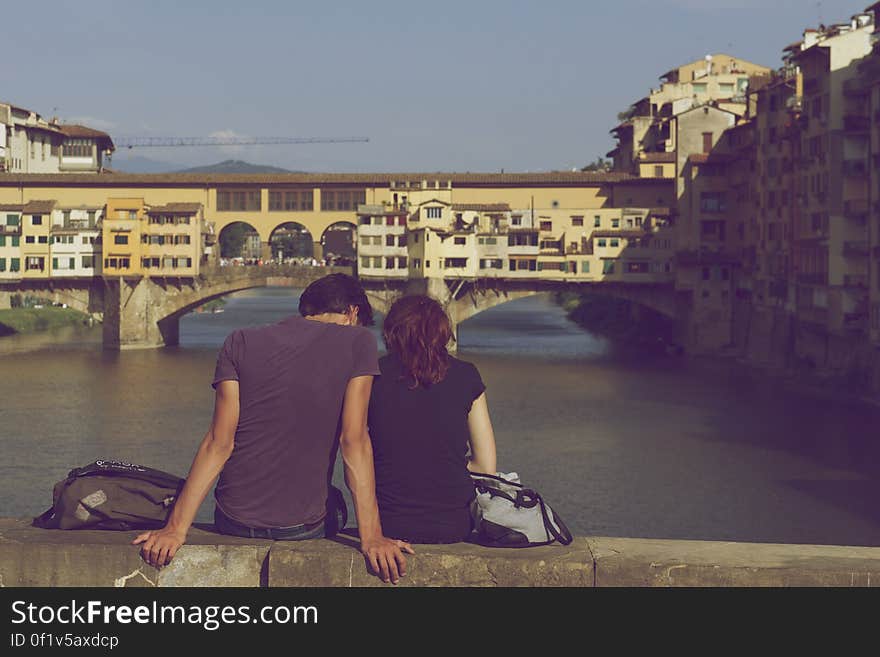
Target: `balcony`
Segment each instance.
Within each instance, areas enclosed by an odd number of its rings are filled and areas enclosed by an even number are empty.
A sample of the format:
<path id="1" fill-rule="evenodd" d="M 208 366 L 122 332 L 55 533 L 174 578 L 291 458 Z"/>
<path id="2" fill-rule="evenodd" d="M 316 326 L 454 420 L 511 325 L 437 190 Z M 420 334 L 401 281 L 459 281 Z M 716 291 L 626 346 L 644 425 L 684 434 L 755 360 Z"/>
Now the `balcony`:
<path id="1" fill-rule="evenodd" d="M 851 257 L 866 257 L 869 252 L 868 242 L 864 240 L 859 240 L 857 241 L 846 241 L 843 245 L 843 255 Z"/>
<path id="2" fill-rule="evenodd" d="M 843 117 L 844 130 L 849 133 L 863 133 L 867 134 L 870 130 L 871 124 L 870 117 L 858 114 L 848 114 Z"/>
<path id="3" fill-rule="evenodd" d="M 868 287 L 868 276 L 865 274 L 846 274 L 844 277 L 844 287 L 850 288 L 865 289 Z"/>
<path id="4" fill-rule="evenodd" d="M 0 225 L 0 235 L 21 235 L 21 225 Z"/>
<path id="5" fill-rule="evenodd" d="M 868 168 L 866 160 L 861 158 L 859 159 L 844 160 L 842 168 L 843 174 L 850 177 L 854 177 L 858 178 L 867 176 L 868 172 Z"/>

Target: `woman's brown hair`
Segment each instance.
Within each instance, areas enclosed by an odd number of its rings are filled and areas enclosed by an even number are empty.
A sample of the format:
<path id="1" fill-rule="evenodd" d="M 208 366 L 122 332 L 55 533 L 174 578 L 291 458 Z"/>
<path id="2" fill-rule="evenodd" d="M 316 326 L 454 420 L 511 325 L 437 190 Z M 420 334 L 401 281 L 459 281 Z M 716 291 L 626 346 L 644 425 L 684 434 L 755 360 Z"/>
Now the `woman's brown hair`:
<path id="1" fill-rule="evenodd" d="M 410 388 L 428 387 L 441 381 L 445 378 L 449 365 L 447 345 L 454 336 L 449 318 L 439 302 L 427 295 L 413 295 L 403 297 L 393 304 L 384 321 L 383 328 L 383 336 L 387 349 L 398 356 L 402 362 L 405 376 L 409 377 Z"/>

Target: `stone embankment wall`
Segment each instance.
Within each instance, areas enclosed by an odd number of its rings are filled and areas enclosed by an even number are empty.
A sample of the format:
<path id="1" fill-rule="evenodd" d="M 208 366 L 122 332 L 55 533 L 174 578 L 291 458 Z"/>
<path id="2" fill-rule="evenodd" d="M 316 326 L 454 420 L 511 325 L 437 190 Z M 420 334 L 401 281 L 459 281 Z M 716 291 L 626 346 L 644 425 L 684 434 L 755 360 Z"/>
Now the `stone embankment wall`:
<path id="1" fill-rule="evenodd" d="M 579 537 L 570 545 L 520 549 L 493 549 L 467 544 L 414 546 L 418 554 L 408 557 L 408 571 L 399 586 L 464 586 L 468 587 L 555 586 L 579 587 L 704 586 L 877 586 L 880 581 L 880 547 L 816 546 L 594 537 Z M 27 520 L 0 519 L 0 583 L 4 586 L 122 586 L 349 587 L 387 586 L 368 572 L 352 538 L 285 542 L 227 537 L 195 528 L 171 565 L 159 571 L 143 563 L 136 547 L 129 544 L 136 532 L 40 530 L 30 527 Z"/>

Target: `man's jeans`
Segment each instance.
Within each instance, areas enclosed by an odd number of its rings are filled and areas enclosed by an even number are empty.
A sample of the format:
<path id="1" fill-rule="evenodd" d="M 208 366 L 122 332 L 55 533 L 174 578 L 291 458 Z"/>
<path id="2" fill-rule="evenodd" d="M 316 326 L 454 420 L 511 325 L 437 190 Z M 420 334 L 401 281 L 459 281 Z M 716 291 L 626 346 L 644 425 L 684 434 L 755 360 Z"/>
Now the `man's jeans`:
<path id="1" fill-rule="evenodd" d="M 228 517 L 219 507 L 215 505 L 214 522 L 216 530 L 223 534 L 243 537 L 293 541 L 320 538 L 325 537 L 329 538 L 333 536 L 344 527 L 347 521 L 347 509 L 341 492 L 336 487 L 331 487 L 328 495 L 327 514 L 324 518 L 314 523 L 289 527 L 259 528 L 250 527 L 240 523 Z"/>

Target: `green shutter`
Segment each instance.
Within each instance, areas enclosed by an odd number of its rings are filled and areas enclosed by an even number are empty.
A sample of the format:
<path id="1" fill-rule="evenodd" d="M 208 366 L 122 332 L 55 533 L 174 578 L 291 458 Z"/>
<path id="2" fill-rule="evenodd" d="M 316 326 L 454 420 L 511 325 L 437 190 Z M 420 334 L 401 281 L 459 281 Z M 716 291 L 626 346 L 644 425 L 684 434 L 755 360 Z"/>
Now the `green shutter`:
<path id="1" fill-rule="evenodd" d="M 13 214 L 7 214 L 6 219 L 6 224 L 9 226 L 18 226 L 20 222 L 19 215 Z"/>
<path id="2" fill-rule="evenodd" d="M 11 258 L 11 262 L 10 271 L 16 272 L 20 270 L 20 258 Z"/>
<path id="3" fill-rule="evenodd" d="M 6 258 L 0 258 L 0 271 L 6 271 Z"/>
<path id="4" fill-rule="evenodd" d="M 0 235 L 0 247 L 5 247 L 6 245 L 6 239 L 5 235 Z"/>
<path id="5" fill-rule="evenodd" d="M 582 264 L 582 273 L 589 273 L 589 261 L 583 261 Z"/>
<path id="6" fill-rule="evenodd" d="M 53 257 L 52 260 L 52 266 L 53 270 L 57 270 L 58 268 L 58 259 L 57 257 Z"/>
<path id="7" fill-rule="evenodd" d="M 16 247 L 20 246 L 20 237 L 18 236 L 12 236 L 12 247 Z"/>
<path id="8" fill-rule="evenodd" d="M 69 259 L 69 267 L 71 270 L 75 269 L 75 258 L 71 257 Z"/>

